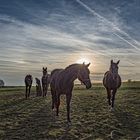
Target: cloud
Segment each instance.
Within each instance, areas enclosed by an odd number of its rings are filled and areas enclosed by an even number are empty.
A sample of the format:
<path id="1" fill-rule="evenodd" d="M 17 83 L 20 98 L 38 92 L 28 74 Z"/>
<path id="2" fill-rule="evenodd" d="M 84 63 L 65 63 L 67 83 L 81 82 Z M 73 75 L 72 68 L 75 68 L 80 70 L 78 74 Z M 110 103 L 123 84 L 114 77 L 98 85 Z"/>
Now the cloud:
<path id="1" fill-rule="evenodd" d="M 140 48 L 136 45 L 132 43 L 135 42 L 137 43 L 139 41 L 137 41 L 131 37 L 129 36 L 131 35 L 129 35 L 115 24 L 113 24 L 115 23 L 108 20 L 108 19 L 104 17 L 100 14 L 98 13 L 94 10 L 90 8 L 90 7 L 80 0 L 76 0 L 78 3 L 86 9 L 92 14 L 94 15 L 92 16 L 97 16 L 102 22 L 108 25 L 108 23 L 111 28 L 110 29 L 112 32 L 112 34 L 116 35 L 116 36 L 128 44 L 132 47 L 139 51 L 140 51 Z M 122 36 L 126 35 L 125 36 L 125 37 Z M 128 37 L 129 39 L 129 40 L 127 39 Z"/>

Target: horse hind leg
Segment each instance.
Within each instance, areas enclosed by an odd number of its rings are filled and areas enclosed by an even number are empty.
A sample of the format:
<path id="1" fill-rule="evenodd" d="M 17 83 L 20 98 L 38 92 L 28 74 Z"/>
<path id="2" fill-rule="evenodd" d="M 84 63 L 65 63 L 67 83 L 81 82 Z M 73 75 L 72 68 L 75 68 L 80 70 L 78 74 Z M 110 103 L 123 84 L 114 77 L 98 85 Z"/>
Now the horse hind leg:
<path id="1" fill-rule="evenodd" d="M 55 93 L 53 89 L 51 88 L 52 101 L 52 111 L 54 109 L 55 103 Z"/>
<path id="2" fill-rule="evenodd" d="M 59 112 L 60 100 L 60 94 L 57 98 L 56 107 L 56 116 L 59 116 Z"/>

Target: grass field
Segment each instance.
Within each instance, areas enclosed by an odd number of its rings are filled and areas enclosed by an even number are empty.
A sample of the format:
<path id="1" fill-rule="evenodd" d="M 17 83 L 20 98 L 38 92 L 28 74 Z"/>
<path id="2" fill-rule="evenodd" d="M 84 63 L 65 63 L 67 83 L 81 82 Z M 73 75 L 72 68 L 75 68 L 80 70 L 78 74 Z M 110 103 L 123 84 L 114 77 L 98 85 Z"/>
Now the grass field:
<path id="1" fill-rule="evenodd" d="M 17 87 L 1 88 L 0 91 L 0 140 L 10 140 L 14 139 L 27 140 L 56 140 L 106 140 L 111 140 L 111 132 L 113 132 L 114 140 L 134 140 L 140 136 L 140 82 L 133 82 L 129 83 L 123 83 L 122 87 L 118 91 L 116 96 L 115 105 L 115 111 L 110 113 L 106 98 L 106 92 L 101 84 L 94 84 L 90 90 L 86 90 L 83 86 L 75 86 L 72 99 L 71 106 L 71 116 L 72 124 L 68 127 L 66 120 L 66 111 L 65 96 L 61 96 L 61 100 L 60 111 L 59 117 L 56 117 L 54 112 L 52 112 L 51 107 L 51 98 L 50 93 L 46 98 L 40 97 L 35 97 L 35 91 L 36 90 L 32 89 L 32 94 L 30 99 L 26 100 L 24 96 L 24 87 Z"/>

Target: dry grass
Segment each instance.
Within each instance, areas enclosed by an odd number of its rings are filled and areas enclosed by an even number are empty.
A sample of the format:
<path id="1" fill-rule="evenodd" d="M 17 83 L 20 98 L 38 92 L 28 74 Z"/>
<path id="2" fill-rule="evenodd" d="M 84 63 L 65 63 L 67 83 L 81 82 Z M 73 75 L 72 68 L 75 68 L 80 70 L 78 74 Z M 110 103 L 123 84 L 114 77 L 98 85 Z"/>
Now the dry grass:
<path id="1" fill-rule="evenodd" d="M 25 140 L 30 140 L 28 139 L 37 140 L 45 140 L 43 139 L 52 140 L 80 140 L 111 140 L 111 131 L 113 136 L 114 140 L 135 140 L 140 134 L 140 108 L 139 110 L 140 102 L 140 85 L 139 81 L 134 83 L 124 83 L 121 89 L 118 90 L 118 94 L 116 95 L 115 108 L 115 112 L 110 112 L 106 99 L 106 93 L 104 89 L 101 84 L 95 84 L 92 89 L 86 90 L 80 86 L 76 86 L 73 95 L 71 105 L 71 117 L 72 123 L 69 127 L 66 121 L 66 111 L 65 96 L 61 96 L 61 101 L 60 112 L 59 117 L 55 117 L 55 113 L 51 111 L 51 97 L 49 94 L 46 98 L 40 97 L 35 97 L 33 88 L 32 95 L 30 99 L 26 100 L 24 97 L 24 88 L 22 87 L 6 88 L 0 89 L 0 138 L 6 140 L 16 139 Z"/>

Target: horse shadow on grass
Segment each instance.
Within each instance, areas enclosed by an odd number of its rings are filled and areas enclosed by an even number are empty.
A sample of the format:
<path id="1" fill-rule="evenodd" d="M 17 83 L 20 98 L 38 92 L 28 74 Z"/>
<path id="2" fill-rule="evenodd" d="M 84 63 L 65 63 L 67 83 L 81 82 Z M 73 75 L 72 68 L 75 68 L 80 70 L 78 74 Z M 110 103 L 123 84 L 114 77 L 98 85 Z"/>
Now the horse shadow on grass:
<path id="1" fill-rule="evenodd" d="M 116 123 L 117 127 L 121 130 L 120 131 L 119 135 L 126 139 L 126 138 L 129 139 L 135 140 L 138 136 L 139 138 L 140 122 L 139 124 L 140 120 L 140 119 L 139 119 L 134 115 L 131 113 L 126 111 L 119 108 L 118 109 L 117 107 L 113 113 L 121 126 L 117 124 Z"/>
<path id="2" fill-rule="evenodd" d="M 49 102 L 48 102 L 38 110 L 32 113 L 31 113 L 23 119 L 19 120 L 21 119 L 17 117 L 14 118 L 17 119 L 17 123 L 15 123 L 9 127 L 5 129 L 5 134 L 1 137 L 5 140 L 14 139 L 27 140 L 32 139 L 36 140 L 43 139 L 51 140 L 60 139 L 74 139 L 74 136 L 70 133 L 69 132 L 71 128 L 71 127 L 67 125 L 67 123 L 62 120 L 61 115 L 60 118 L 55 117 L 54 113 L 52 113 L 51 106 L 50 107 L 51 103 Z M 22 118 L 24 117 L 22 116 L 21 116 Z"/>

